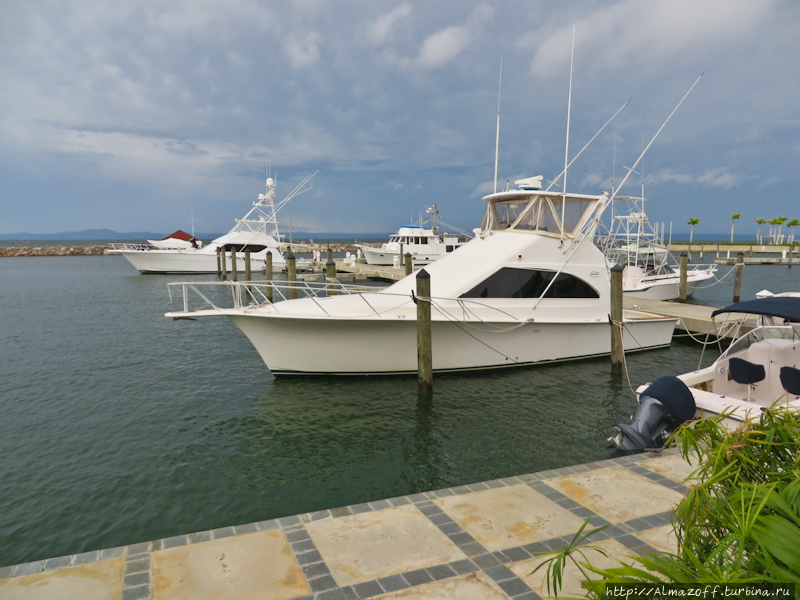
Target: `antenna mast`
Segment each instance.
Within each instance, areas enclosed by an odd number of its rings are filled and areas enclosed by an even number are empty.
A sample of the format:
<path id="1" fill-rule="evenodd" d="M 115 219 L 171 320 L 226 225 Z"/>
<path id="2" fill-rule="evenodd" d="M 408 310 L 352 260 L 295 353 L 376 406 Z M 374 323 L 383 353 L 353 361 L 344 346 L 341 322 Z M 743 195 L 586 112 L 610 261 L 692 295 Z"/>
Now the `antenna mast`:
<path id="1" fill-rule="evenodd" d="M 501 56 L 500 67 L 500 74 L 498 92 L 498 107 L 497 114 L 496 137 L 495 167 L 494 172 L 494 193 L 497 193 L 497 178 L 498 168 L 499 146 L 500 118 L 500 104 L 501 96 L 502 74 L 502 58 Z"/>
<path id="2" fill-rule="evenodd" d="M 573 23 L 572 34 L 572 39 L 569 86 L 568 108 L 565 153 L 565 158 L 564 177 L 562 201 L 561 228 L 561 243 L 563 246 L 564 233 L 564 229 L 567 183 L 567 171 L 569 164 L 568 160 L 571 105 L 572 82 L 573 76 L 574 52 L 575 26 Z"/>

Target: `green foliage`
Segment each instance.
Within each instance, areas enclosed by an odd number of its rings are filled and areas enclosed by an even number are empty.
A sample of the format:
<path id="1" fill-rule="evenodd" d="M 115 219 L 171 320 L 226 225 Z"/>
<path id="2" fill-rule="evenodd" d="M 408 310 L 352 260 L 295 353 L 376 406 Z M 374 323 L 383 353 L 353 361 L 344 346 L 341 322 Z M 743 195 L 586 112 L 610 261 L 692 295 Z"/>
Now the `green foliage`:
<path id="1" fill-rule="evenodd" d="M 732 213 L 732 220 L 734 221 L 739 219 L 743 215 L 740 213 Z"/>
<path id="2" fill-rule="evenodd" d="M 693 227 L 698 224 L 699 224 L 700 220 L 696 218 L 692 217 L 691 216 L 687 224 L 691 225 Z"/>
<path id="3" fill-rule="evenodd" d="M 730 432 L 722 424 L 724 416 L 696 421 L 680 428 L 671 439 L 685 459 L 698 466 L 693 477 L 693 485 L 674 513 L 673 526 L 679 542 L 677 553 L 634 557 L 635 564 L 606 569 L 594 568 L 579 549 L 568 547 L 553 555 L 551 564 L 562 564 L 577 551 L 585 559 L 580 565 L 585 580 L 582 584 L 591 599 L 603 598 L 606 585 L 612 583 L 794 583 L 800 586 L 800 420 L 793 410 L 783 407 L 763 411 L 758 419 L 744 424 Z M 552 584 L 556 594 L 561 585 L 562 566 L 558 580 L 548 567 L 548 593 Z M 594 533 L 589 531 L 575 542 L 579 544 Z M 587 570 L 602 578 L 590 581 Z"/>

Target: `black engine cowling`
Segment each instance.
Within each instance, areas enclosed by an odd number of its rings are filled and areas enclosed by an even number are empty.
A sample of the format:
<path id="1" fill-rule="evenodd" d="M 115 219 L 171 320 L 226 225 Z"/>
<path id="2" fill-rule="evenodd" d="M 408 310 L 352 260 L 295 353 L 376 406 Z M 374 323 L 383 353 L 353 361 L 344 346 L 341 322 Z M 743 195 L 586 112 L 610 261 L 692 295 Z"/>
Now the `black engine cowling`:
<path id="1" fill-rule="evenodd" d="M 619 433 L 615 436 L 609 439 L 618 449 L 629 452 L 643 451 L 648 448 L 660 448 L 675 427 L 693 418 L 696 411 L 695 401 L 690 390 L 681 380 L 674 376 L 664 376 L 654 382 L 640 394 L 639 405 L 629 424 L 620 423 L 616 427 Z"/>

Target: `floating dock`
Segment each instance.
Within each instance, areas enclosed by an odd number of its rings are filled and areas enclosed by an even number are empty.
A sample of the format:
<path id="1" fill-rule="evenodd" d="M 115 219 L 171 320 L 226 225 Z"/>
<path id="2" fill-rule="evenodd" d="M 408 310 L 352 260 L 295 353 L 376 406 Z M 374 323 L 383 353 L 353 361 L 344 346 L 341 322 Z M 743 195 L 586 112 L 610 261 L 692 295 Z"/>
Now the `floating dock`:
<path id="1" fill-rule="evenodd" d="M 707 333 L 716 337 L 719 333 L 714 326 L 711 315 L 717 308 L 693 304 L 643 299 L 623 296 L 623 306 L 627 309 L 637 309 L 680 319 L 675 329 L 702 336 L 704 340 Z M 755 324 L 755 317 L 748 317 L 739 333 L 744 333 Z M 722 337 L 732 337 L 737 331 L 729 327 L 724 330 Z"/>
<path id="2" fill-rule="evenodd" d="M 353 600 L 371 598 L 386 600 L 537 600 L 547 595 L 544 569 L 531 573 L 542 560 L 540 553 L 564 547 L 588 518 L 592 526 L 610 525 L 588 542 L 602 548 L 609 556 L 586 551 L 593 564 L 610 568 L 629 556 L 677 550 L 670 515 L 687 491 L 686 480 L 694 469 L 672 450 L 619 458 L 264 521 L 0 568 L 0 598 L 19 600 L 78 598 L 82 600 L 257 600 Z M 581 595 L 577 571 L 568 566 L 561 595 Z"/>

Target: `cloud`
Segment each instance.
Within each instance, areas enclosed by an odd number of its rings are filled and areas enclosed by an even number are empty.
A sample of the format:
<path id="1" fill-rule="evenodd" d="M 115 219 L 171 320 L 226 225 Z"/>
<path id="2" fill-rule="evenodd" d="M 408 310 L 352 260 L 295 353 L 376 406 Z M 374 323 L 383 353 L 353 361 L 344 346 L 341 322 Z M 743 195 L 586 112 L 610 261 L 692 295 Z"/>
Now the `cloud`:
<path id="1" fill-rule="evenodd" d="M 726 190 L 742 184 L 742 176 L 738 174 L 730 173 L 728 167 L 722 167 L 716 169 L 708 170 L 700 175 L 693 175 L 682 173 L 677 173 L 668 169 L 660 170 L 653 174 L 652 179 L 653 183 L 670 182 L 689 185 L 700 185 L 706 187 L 719 188 Z"/>
<path id="2" fill-rule="evenodd" d="M 317 32 L 311 32 L 304 34 L 293 33 L 289 36 L 284 45 L 284 52 L 289 60 L 292 67 L 296 69 L 301 69 L 309 67 L 318 61 L 320 57 L 320 51 L 319 46 L 320 34 Z"/>
<path id="3" fill-rule="evenodd" d="M 381 16 L 370 24 L 367 29 L 366 37 L 369 42 L 374 45 L 382 45 L 392 40 L 394 36 L 396 27 L 398 23 L 409 16 L 413 10 L 411 4 L 402 4 L 394 9 L 390 12 Z"/>
<path id="4" fill-rule="evenodd" d="M 451 26 L 441 30 L 427 37 L 422 44 L 415 62 L 419 66 L 426 69 L 437 68 L 444 66 L 455 58 L 468 47 L 477 35 L 483 23 L 493 18 L 494 10 L 485 4 L 481 4 L 476 8 L 463 25 Z"/>
<path id="5" fill-rule="evenodd" d="M 753 2 L 749 0 L 651 0 L 647 2 L 636 0 L 623 0 L 619 2 L 604 4 L 595 10 L 581 11 L 581 17 L 573 21 L 575 28 L 576 57 L 582 54 L 591 56 L 592 65 L 606 71 L 634 62 L 648 64 L 661 63 L 679 54 L 695 53 L 698 47 L 708 49 L 721 42 L 735 41 L 744 36 L 749 37 L 765 18 L 774 11 L 776 0 Z M 569 63 L 572 32 L 572 24 L 555 28 L 552 23 L 541 26 L 539 31 L 526 33 L 517 40 L 517 48 L 534 50 L 529 71 L 536 76 L 546 78 L 561 74 Z"/>

